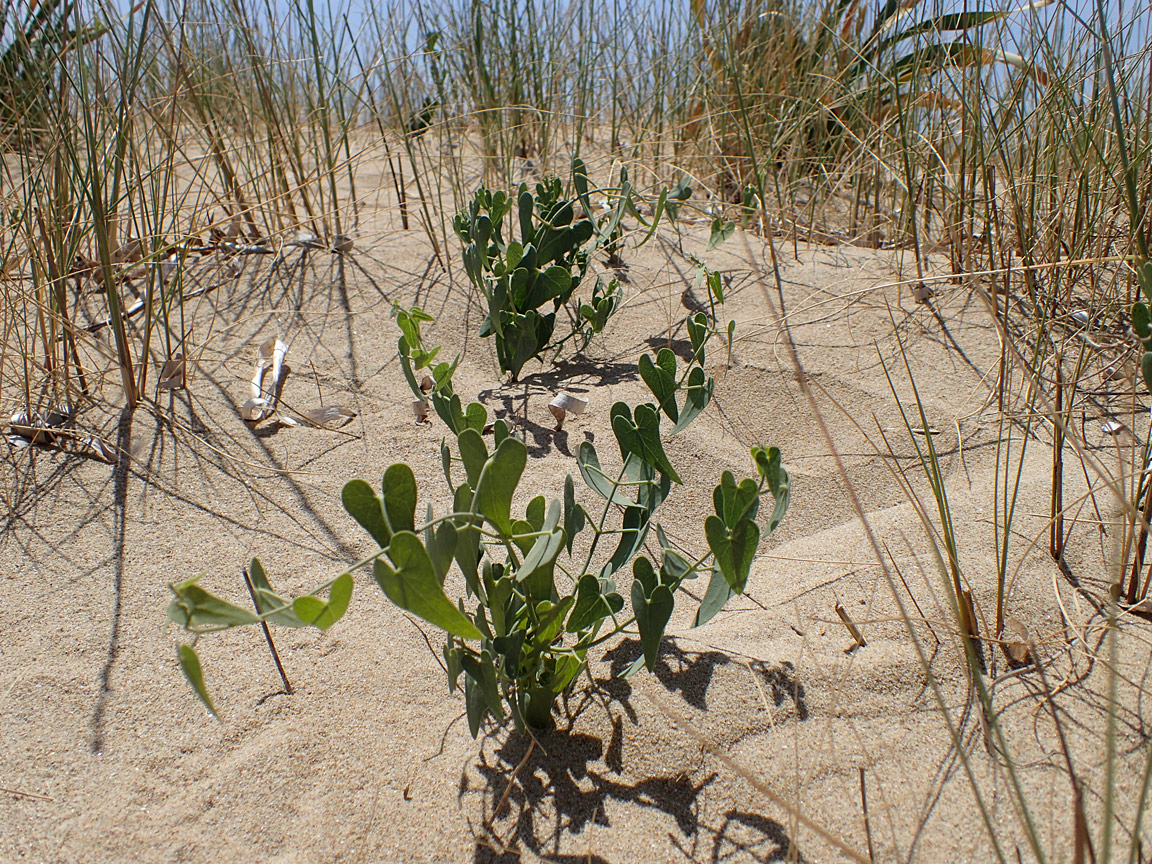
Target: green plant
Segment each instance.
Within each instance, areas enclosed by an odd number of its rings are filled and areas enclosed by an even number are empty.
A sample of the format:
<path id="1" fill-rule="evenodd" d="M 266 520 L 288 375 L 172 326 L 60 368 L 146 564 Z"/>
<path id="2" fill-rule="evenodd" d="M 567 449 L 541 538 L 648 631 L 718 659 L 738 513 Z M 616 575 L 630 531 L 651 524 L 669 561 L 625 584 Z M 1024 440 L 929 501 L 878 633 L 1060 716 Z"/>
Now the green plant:
<path id="1" fill-rule="evenodd" d="M 517 379 L 525 363 L 553 348 L 557 355 L 568 338 L 581 337 L 585 348 L 592 337 L 601 331 L 618 306 L 620 297 L 618 281 L 597 279 L 590 302 L 569 307 L 571 332 L 554 341 L 557 312 L 568 304 L 588 271 L 591 254 L 601 247 L 617 253 L 621 242 L 621 220 L 628 212 L 649 228 L 644 242 L 652 236 L 664 211 L 670 212 L 691 193 L 684 182 L 670 195 L 666 188 L 660 195 L 651 224 L 643 220 L 637 211 L 626 169 L 621 169 L 617 187 L 600 191 L 615 197 L 615 206 L 597 222 L 588 216 L 576 219 L 578 202 L 586 214 L 592 213 L 586 167 L 576 158 L 573 168 L 574 198 L 565 197 L 561 181 L 553 176 L 536 185 L 534 192 L 524 183 L 514 196 L 480 187 L 466 209 L 456 215 L 453 228 L 464 244 L 464 266 L 472 283 L 484 294 L 489 311 L 480 329 L 480 337 L 494 336 L 500 369 Z M 505 220 L 515 207 L 520 240 L 505 236 Z"/>
<path id="2" fill-rule="evenodd" d="M 619 401 L 610 410 L 622 464 L 614 471 L 603 466 L 592 442 L 583 442 L 577 456 L 580 475 L 601 500 L 598 517 L 577 503 L 571 474 L 566 480 L 562 499 L 533 498 L 518 519 L 512 507 L 527 459 L 527 449 L 499 419 L 494 425 L 494 445 L 491 452 L 477 428 L 464 428 L 457 436 L 455 455 L 442 444 L 443 471 L 454 501 L 451 511 L 437 516 L 429 504 L 423 524 L 416 524 L 416 480 L 407 464 L 394 464 L 386 471 L 380 495 L 364 480 L 352 480 L 342 491 L 345 508 L 379 545 L 373 564 L 375 580 L 394 604 L 444 630 L 447 638 L 443 651 L 451 690 L 463 687 L 470 729 L 475 736 L 488 716 L 500 722 L 510 715 L 518 727 L 549 726 L 554 703 L 586 665 L 588 650 L 624 632 L 639 636 L 643 653 L 628 673 L 643 665 L 653 670 L 661 640 L 683 583 L 707 572 L 710 578 L 694 620 L 699 625 L 714 616 L 734 594 L 743 592 L 762 533 L 756 520 L 761 497 L 771 493 L 775 503 L 763 535 L 772 534 L 789 504 L 789 480 L 775 448 L 752 448 L 757 477 L 738 480 L 727 470 L 713 491 L 714 513 L 703 524 L 708 551 L 691 562 L 673 547 L 661 526 L 654 525 L 660 554 L 655 562 L 642 553 L 657 510 L 680 479 L 664 449 L 660 433 L 661 412 L 674 422 L 673 435 L 685 428 L 709 402 L 713 383 L 695 362 L 681 372 L 671 350 L 640 358 L 641 375 L 660 403 L 631 407 Z M 450 598 L 443 586 L 454 561 L 464 578 L 465 597 Z M 631 615 L 616 581 L 631 563 Z M 702 358 L 707 331 L 703 319 L 692 324 L 693 343 Z M 574 542 L 587 527 L 593 532 L 585 550 Z M 618 537 L 611 552 L 603 545 Z"/>
<path id="3" fill-rule="evenodd" d="M 713 332 L 702 312 L 687 322 L 695 357 L 681 368 L 670 349 L 639 359 L 640 374 L 659 404 L 613 404 L 610 423 L 621 454 L 618 469 L 607 469 L 590 440 L 580 446 L 576 462 L 584 482 L 600 499 L 597 513 L 577 503 L 572 475 L 567 476 L 562 500 L 535 496 L 518 517 L 512 507 L 527 460 L 527 448 L 500 419 L 494 423 L 491 451 L 482 436 L 488 413 L 475 403 L 462 412 L 450 385 L 452 364 L 437 365 L 435 390 L 449 409 L 441 415 L 456 434 L 456 452 L 441 444 L 443 473 L 454 502 L 449 512 L 437 515 L 429 503 L 422 523 L 417 523 L 418 485 L 410 466 L 399 462 L 386 469 L 379 494 L 365 480 L 351 480 L 342 491 L 343 506 L 377 543 L 377 550 L 308 594 L 290 601 L 273 590 L 258 560 L 251 565 L 255 612 L 236 607 L 202 589 L 195 578 L 174 586 L 168 617 L 198 638 L 207 632 L 263 622 L 327 629 L 344 614 L 351 596 L 353 572 L 371 563 L 375 581 L 394 604 L 445 631 L 444 655 L 451 691 L 463 686 L 470 728 L 474 737 L 489 716 L 499 723 L 510 715 L 518 727 L 550 725 L 553 706 L 587 664 L 588 650 L 620 634 L 638 635 L 643 652 L 628 674 L 643 665 L 653 670 L 661 640 L 683 583 L 706 573 L 709 578 L 693 622 L 698 626 L 716 615 L 733 595 L 743 592 L 758 545 L 777 528 L 789 504 L 790 482 L 776 448 L 752 448 L 755 476 L 738 480 L 726 470 L 713 491 L 714 512 L 703 523 L 706 552 L 691 561 L 675 548 L 653 517 L 680 478 L 665 452 L 660 427 L 662 415 L 672 422 L 671 436 L 685 429 L 709 403 L 715 382 L 703 371 L 706 343 Z M 418 324 L 431 318 L 415 307 L 395 311 L 402 330 L 400 353 L 409 385 L 422 394 L 411 368 L 430 364 L 438 349 L 425 349 Z M 177 646 L 181 667 L 204 703 L 213 711 L 194 644 Z M 464 597 L 449 598 L 444 584 L 454 562 L 464 579 Z M 630 615 L 616 582 L 631 564 Z M 771 494 L 774 504 L 763 531 L 757 520 L 763 496 Z M 654 560 L 642 553 L 654 525 L 659 552 Z M 584 546 L 575 542 L 587 528 L 592 535 Z"/>

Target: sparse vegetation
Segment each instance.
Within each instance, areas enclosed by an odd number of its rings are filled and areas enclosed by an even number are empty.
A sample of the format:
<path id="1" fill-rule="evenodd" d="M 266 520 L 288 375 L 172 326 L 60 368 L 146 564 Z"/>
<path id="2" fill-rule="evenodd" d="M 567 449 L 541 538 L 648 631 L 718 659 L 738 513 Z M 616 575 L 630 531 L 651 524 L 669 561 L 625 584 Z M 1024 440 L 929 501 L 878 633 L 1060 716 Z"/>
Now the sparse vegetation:
<path id="1" fill-rule="evenodd" d="M 1047 3 L 993 6 L 834 2 L 511 0 L 342 6 L 310 0 L 108 4 L 24 0 L 0 12 L 0 399 L 7 413 L 6 543 L 72 543 L 26 521 L 60 477 L 99 469 L 113 495 L 114 627 L 93 727 L 103 728 L 123 599 L 131 489 L 160 487 L 182 502 L 186 452 L 242 486 L 261 514 L 259 483 L 292 475 L 275 460 L 296 425 L 351 443 L 390 434 L 388 462 L 363 446 L 354 464 L 384 472 L 381 490 L 361 480 L 343 485 L 343 505 L 375 545 L 338 575 L 307 591 L 275 540 L 233 526 L 232 576 L 154 573 L 171 585 L 179 667 L 212 711 L 197 644 L 204 635 L 260 623 L 286 685 L 272 633 L 336 625 L 367 567 L 392 604 L 448 634 L 437 661 L 462 690 L 470 732 L 547 728 L 579 693 L 604 695 L 594 666 L 661 671 L 661 658 L 752 584 L 793 488 L 770 438 L 803 463 L 787 531 L 860 531 L 860 548 L 811 593 L 873 579 L 887 611 L 865 621 L 836 595 L 828 620 L 852 634 L 851 663 L 831 677 L 841 686 L 859 665 L 907 649 L 940 738 L 941 781 L 914 826 L 888 801 L 886 839 L 863 799 L 865 837 L 834 807 L 835 832 L 804 807 L 811 776 L 786 795 L 729 759 L 738 735 L 676 724 L 788 816 L 789 828 L 856 860 L 914 859 L 924 824 L 944 810 L 983 832 L 958 854 L 991 860 L 1143 861 L 1152 748 L 1142 713 L 1150 590 L 1152 312 L 1148 11 Z M 397 408 L 374 405 L 358 434 L 330 428 L 353 417 L 323 391 L 361 397 L 366 382 L 407 394 L 424 436 L 429 406 L 445 428 L 442 490 L 420 439 L 400 439 Z M 528 409 L 571 385 L 618 388 L 569 448 L 562 407 L 554 430 L 533 421 Z M 330 515 L 341 485 L 324 453 L 309 453 L 289 507 L 313 510 L 308 482 L 323 490 Z M 342 525 L 325 522 L 301 548 L 345 563 L 356 556 Z M 568 468 L 540 469 L 541 495 L 523 491 L 521 473 L 568 457 L 598 501 L 584 509 Z M 489 840 L 537 739 L 510 765 L 484 826 Z M 798 610 L 788 624 L 809 654 L 821 651 L 824 619 Z M 709 648 L 758 675 L 758 634 Z M 772 679 L 775 705 L 755 678 L 767 715 L 800 692 L 792 667 Z M 284 389 L 291 344 L 293 384 L 310 377 L 320 408 L 300 408 Z M 322 369 L 335 324 L 345 327 L 350 368 Z M 734 449 L 753 455 L 755 475 L 739 481 L 722 468 Z M 915 515 L 917 537 L 879 524 L 902 506 Z M 747 830 L 752 817 L 732 809 L 710 852 L 719 861 L 733 819 Z M 151 454 L 133 436 L 143 414 L 156 421 Z M 597 454 L 596 433 L 616 439 L 620 464 Z M 152 465 L 180 452 L 169 490 Z M 394 265 L 394 238 L 427 259 Z M 246 438 L 219 435 L 221 404 Z M 673 604 L 688 595 L 701 610 L 690 623 Z M 681 479 L 668 522 L 654 517 Z M 814 286 L 809 265 L 837 273 Z"/>

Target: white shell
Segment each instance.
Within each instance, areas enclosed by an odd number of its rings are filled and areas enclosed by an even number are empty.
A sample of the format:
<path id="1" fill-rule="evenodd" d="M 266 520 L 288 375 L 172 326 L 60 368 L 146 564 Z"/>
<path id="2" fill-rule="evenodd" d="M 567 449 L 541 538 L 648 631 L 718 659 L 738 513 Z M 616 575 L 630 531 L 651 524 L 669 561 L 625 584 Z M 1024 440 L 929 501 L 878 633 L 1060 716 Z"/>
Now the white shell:
<path id="1" fill-rule="evenodd" d="M 1089 314 L 1083 310 L 1075 310 L 1069 316 L 1077 323 L 1082 326 L 1086 326 L 1089 322 Z"/>
<path id="2" fill-rule="evenodd" d="M 579 415 L 584 412 L 588 404 L 588 400 L 581 397 L 565 393 L 560 393 L 551 401 L 550 406 L 558 408 L 568 413 Z"/>

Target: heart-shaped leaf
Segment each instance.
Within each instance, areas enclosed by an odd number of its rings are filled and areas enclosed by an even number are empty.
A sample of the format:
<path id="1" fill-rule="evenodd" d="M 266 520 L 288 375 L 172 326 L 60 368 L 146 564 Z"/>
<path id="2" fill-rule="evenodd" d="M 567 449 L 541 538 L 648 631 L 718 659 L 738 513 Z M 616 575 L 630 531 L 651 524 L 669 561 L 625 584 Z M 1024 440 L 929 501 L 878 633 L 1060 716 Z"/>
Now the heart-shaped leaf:
<path id="1" fill-rule="evenodd" d="M 1152 393 L 1152 352 L 1145 352 L 1142 357 L 1141 366 L 1142 376 L 1148 390 Z"/>
<path id="2" fill-rule="evenodd" d="M 377 559 L 374 566 L 375 579 L 389 599 L 399 607 L 462 639 L 480 639 L 481 635 L 474 625 L 445 595 L 428 552 L 414 533 L 400 532 L 394 535 L 388 549 L 389 562 L 383 558 Z"/>
<path id="3" fill-rule="evenodd" d="M 711 251 L 716 248 L 732 236 L 735 230 L 735 224 L 727 220 L 716 217 L 712 223 L 710 237 L 706 245 L 705 251 Z"/>
<path id="4" fill-rule="evenodd" d="M 755 522 L 746 520 L 739 523 L 730 531 L 718 516 L 709 516 L 705 523 L 705 532 L 709 546 L 726 580 L 734 592 L 743 593 L 760 537 L 759 528 Z"/>
<path id="5" fill-rule="evenodd" d="M 577 587 L 576 601 L 566 627 L 569 633 L 577 634 L 590 628 L 602 619 L 620 612 L 624 604 L 623 598 L 617 593 L 602 593 L 602 583 L 594 575 L 586 574 L 580 577 Z"/>
<path id="6" fill-rule="evenodd" d="M 670 477 L 676 483 L 682 482 L 665 454 L 659 432 L 659 416 L 654 406 L 647 404 L 642 404 L 636 407 L 631 420 L 623 413 L 617 413 L 612 418 L 612 428 L 622 450 L 636 455 L 643 461 Z"/>
<path id="7" fill-rule="evenodd" d="M 642 585 L 646 596 L 651 596 L 653 592 L 659 583 L 657 574 L 648 558 L 642 556 L 634 561 L 633 566 L 633 573 L 634 579 Z"/>
<path id="8" fill-rule="evenodd" d="M 645 665 L 649 671 L 654 671 L 655 663 L 658 657 L 660 643 L 663 637 L 664 631 L 674 609 L 674 598 L 670 589 L 663 585 L 658 585 L 650 597 L 646 597 L 641 583 L 637 580 L 632 587 L 632 595 L 633 609 L 640 635 Z"/>
<path id="9" fill-rule="evenodd" d="M 383 496 L 384 514 L 390 530 L 393 535 L 400 531 L 413 531 L 415 524 L 414 519 L 417 500 L 417 487 L 413 472 L 406 463 L 397 463 L 388 467 L 383 478 Z"/>
<path id="10" fill-rule="evenodd" d="M 342 492 L 342 501 L 345 509 L 372 537 L 380 548 L 386 548 L 392 536 L 384 517 L 383 502 L 367 482 L 355 478 L 344 486 Z"/>
<path id="11" fill-rule="evenodd" d="M 724 471 L 719 485 L 715 487 L 713 496 L 715 512 L 729 529 L 734 528 L 738 523 L 747 519 L 754 519 L 758 509 L 759 500 L 757 483 L 750 479 L 744 479 L 738 485 L 730 471 Z"/>
<path id="12" fill-rule="evenodd" d="M 527 449 L 524 443 L 513 437 L 508 437 L 502 441 L 485 465 L 474 496 L 474 509 L 480 513 L 500 531 L 506 535 L 513 534 L 510 516 L 511 502 L 527 461 Z"/>
<path id="13" fill-rule="evenodd" d="M 678 410 L 676 402 L 677 383 L 675 377 L 675 356 L 667 349 L 662 349 L 655 364 L 647 353 L 640 358 L 638 366 L 640 376 L 657 400 L 662 411 L 675 423 L 678 418 Z M 671 372 L 662 361 L 665 352 L 672 358 Z"/>
<path id="14" fill-rule="evenodd" d="M 763 448 L 755 447 L 751 451 L 759 473 L 767 482 L 775 501 L 775 505 L 766 527 L 766 533 L 771 534 L 783 519 L 790 502 L 790 477 L 782 467 L 780 452 L 776 447 Z"/>
<path id="15" fill-rule="evenodd" d="M 329 598 L 327 602 L 313 595 L 298 597 L 293 604 L 293 610 L 303 623 L 326 630 L 338 621 L 347 610 L 353 590 L 353 579 L 350 573 L 343 573 L 333 583 L 329 591 Z"/>
<path id="16" fill-rule="evenodd" d="M 481 403 L 469 403 L 464 413 L 464 426 L 481 434 L 487 422 L 487 410 Z"/>

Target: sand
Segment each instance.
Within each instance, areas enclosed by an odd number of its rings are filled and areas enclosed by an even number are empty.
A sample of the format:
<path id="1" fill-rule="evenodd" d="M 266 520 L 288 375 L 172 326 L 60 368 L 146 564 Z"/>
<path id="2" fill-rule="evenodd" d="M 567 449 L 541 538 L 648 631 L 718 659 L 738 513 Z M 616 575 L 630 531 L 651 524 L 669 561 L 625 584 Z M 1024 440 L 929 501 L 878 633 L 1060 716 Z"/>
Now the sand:
<path id="1" fill-rule="evenodd" d="M 500 377 L 491 341 L 475 336 L 482 314 L 461 270 L 442 272 L 423 233 L 402 230 L 384 190 L 365 199 L 350 255 L 290 250 L 278 261 L 250 258 L 236 280 L 205 258 L 195 278 L 222 282 L 186 309 L 192 332 L 188 386 L 121 416 L 111 371 L 79 423 L 132 454 L 120 467 L 47 447 L 8 452 L 3 470 L 6 508 L 0 566 L 0 860 L 57 862 L 698 861 L 844 861 L 850 856 L 796 818 L 797 811 L 865 859 L 969 862 L 996 860 L 988 825 L 1008 859 L 1033 860 L 1013 785 L 1017 783 L 1041 849 L 1057 860 L 1072 860 L 1072 789 L 1038 672 L 1010 673 L 997 648 L 986 646 L 997 717 L 1016 769 L 1012 775 L 973 699 L 937 556 L 899 472 L 924 504 L 935 507 L 884 369 L 886 365 L 907 408 L 912 397 L 899 346 L 906 350 L 944 468 L 962 567 L 988 634 L 995 608 L 996 372 L 1001 352 L 995 325 L 971 286 L 940 282 L 932 308 L 912 300 L 910 252 L 778 242 L 783 291 L 778 297 L 764 238 L 740 231 L 718 250 L 706 253 L 707 225 L 685 223 L 626 255 L 625 306 L 583 356 L 553 368 L 531 362 L 516 385 Z M 399 613 L 362 571 L 347 616 L 328 632 L 273 631 L 295 694 L 285 695 L 259 630 L 246 628 L 203 639 L 199 650 L 221 719 L 209 717 L 179 672 L 173 646 L 182 634 L 164 622 L 169 583 L 202 573 L 206 587 L 246 604 L 240 568 L 255 554 L 284 592 L 306 591 L 372 549 L 339 504 L 342 484 L 405 460 L 421 480 L 421 504 L 448 505 L 438 457 L 443 425 L 414 423 L 396 355 L 390 303 L 420 304 L 438 319 L 425 332 L 447 357 L 464 351 L 456 391 L 519 423 L 530 450 L 521 497 L 558 496 L 582 440 L 612 451 L 609 406 L 650 398 L 635 370 L 640 354 L 685 338 L 681 293 L 694 277 L 691 252 L 732 279 L 723 315 L 738 322 L 730 367 L 720 345 L 709 354 L 716 400 L 667 450 L 684 478 L 658 516 L 673 540 L 700 551 L 712 490 L 723 470 L 750 473 L 749 446 L 778 445 L 793 479 L 792 506 L 781 528 L 760 550 L 746 594 L 706 626 L 692 630 L 690 598 L 679 601 L 654 675 L 615 678 L 639 652 L 627 638 L 603 646 L 537 748 L 507 727 L 473 738 L 425 636 L 439 649 L 436 631 Z M 1051 434 L 1039 423 L 1024 457 L 1010 563 L 1015 576 L 1007 608 L 1036 639 L 1057 704 L 1096 835 L 1109 781 L 1124 824 L 1131 825 L 1146 749 L 1141 685 L 1148 671 L 1148 625 L 1127 616 L 1118 647 L 1117 753 L 1108 776 L 1104 733 L 1109 682 L 1101 622 L 1087 599 L 1105 594 L 1110 543 L 1093 523 L 1077 527 L 1068 551 L 1079 592 L 1046 556 Z M 340 430 L 242 423 L 257 345 L 277 335 L 289 345 L 285 406 L 347 405 L 358 417 Z M 782 300 L 801 361 L 848 478 L 893 567 L 884 576 L 791 363 L 772 308 Z M 560 389 L 589 398 L 589 410 L 556 432 L 546 404 Z M 858 649 L 833 610 L 840 602 L 868 642 Z M 1087 480 L 1073 460 L 1065 500 L 1084 493 Z M 1109 440 L 1089 421 L 1089 444 L 1108 448 Z M 88 348 L 91 367 L 108 370 L 107 361 Z M 1098 499 L 1107 519 L 1116 511 L 1106 493 Z"/>

